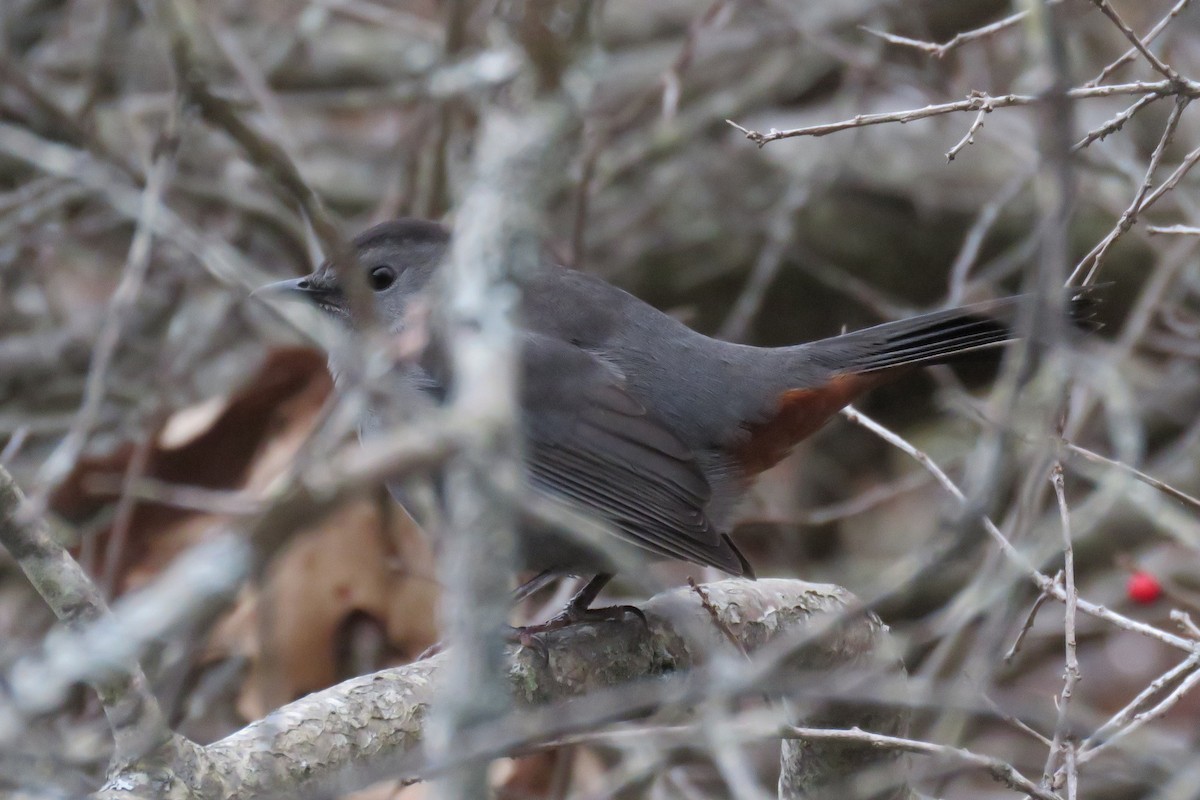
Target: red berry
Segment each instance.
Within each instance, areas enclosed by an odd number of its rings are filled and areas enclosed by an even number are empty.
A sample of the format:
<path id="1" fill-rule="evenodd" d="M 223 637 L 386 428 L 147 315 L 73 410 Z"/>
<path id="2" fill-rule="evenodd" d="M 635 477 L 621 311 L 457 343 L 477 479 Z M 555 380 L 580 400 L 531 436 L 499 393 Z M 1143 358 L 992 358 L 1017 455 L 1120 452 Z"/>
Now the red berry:
<path id="1" fill-rule="evenodd" d="M 1127 596 L 1135 603 L 1146 605 L 1153 603 L 1161 597 L 1163 593 L 1162 585 L 1152 574 L 1142 571 L 1138 571 L 1131 574 L 1127 583 Z"/>

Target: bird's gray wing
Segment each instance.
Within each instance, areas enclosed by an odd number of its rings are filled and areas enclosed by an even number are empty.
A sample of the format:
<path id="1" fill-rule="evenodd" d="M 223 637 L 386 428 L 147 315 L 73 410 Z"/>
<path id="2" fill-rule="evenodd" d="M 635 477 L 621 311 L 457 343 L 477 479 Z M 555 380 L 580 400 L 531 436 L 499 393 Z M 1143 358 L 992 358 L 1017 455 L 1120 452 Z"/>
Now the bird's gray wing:
<path id="1" fill-rule="evenodd" d="M 627 390 L 621 373 L 601 357 L 566 342 L 538 334 L 527 334 L 524 341 L 521 398 L 530 481 L 536 489 L 567 499 L 607 522 L 626 540 L 660 556 L 714 566 L 734 574 L 748 573 L 748 565 L 725 535 L 714 528 L 705 512 L 713 491 L 693 452 Z"/>

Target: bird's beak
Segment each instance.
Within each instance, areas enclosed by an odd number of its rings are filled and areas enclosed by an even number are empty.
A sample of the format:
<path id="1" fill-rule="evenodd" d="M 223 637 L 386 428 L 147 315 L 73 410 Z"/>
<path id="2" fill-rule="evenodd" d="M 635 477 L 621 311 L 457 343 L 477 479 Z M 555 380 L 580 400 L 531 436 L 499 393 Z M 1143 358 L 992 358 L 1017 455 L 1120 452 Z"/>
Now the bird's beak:
<path id="1" fill-rule="evenodd" d="M 296 278 L 270 283 L 255 289 L 250 296 L 262 299 L 268 298 L 289 299 L 305 299 L 312 300 L 321 293 L 315 289 L 311 281 L 307 278 Z"/>
<path id="2" fill-rule="evenodd" d="M 312 280 L 312 275 L 302 278 L 279 281 L 262 286 L 252 292 L 250 296 L 262 301 L 269 302 L 275 300 L 301 300 L 310 306 L 344 321 L 349 317 L 341 292 L 334 286 L 329 286 Z"/>

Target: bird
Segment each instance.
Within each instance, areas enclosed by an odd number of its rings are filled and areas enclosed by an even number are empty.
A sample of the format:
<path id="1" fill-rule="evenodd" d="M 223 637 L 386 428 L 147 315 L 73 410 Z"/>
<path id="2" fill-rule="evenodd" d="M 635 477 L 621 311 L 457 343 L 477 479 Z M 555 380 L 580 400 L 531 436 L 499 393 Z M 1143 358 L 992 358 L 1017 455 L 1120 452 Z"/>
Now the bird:
<path id="1" fill-rule="evenodd" d="M 524 594 L 560 575 L 589 578 L 563 611 L 540 627 L 547 629 L 620 611 L 590 607 L 617 570 L 616 549 L 641 560 L 676 560 L 716 568 L 734 576 L 753 578 L 754 569 L 730 536 L 737 508 L 757 478 L 856 398 L 923 365 L 939 364 L 1014 340 L 1012 324 L 1024 298 L 1017 296 L 936 311 L 791 346 L 761 347 L 710 338 L 597 275 L 546 264 L 522 281 L 519 320 L 519 424 L 524 437 L 527 483 L 536 493 L 570 504 L 603 522 L 616 536 L 602 547 L 536 521 L 523 524 L 518 534 L 518 566 L 533 575 Z M 452 231 L 437 222 L 404 217 L 373 226 L 351 241 L 381 324 L 396 334 L 430 285 L 450 246 Z M 258 291 L 304 299 L 351 330 L 361 325 L 328 261 L 306 277 L 272 283 Z M 445 403 L 449 378 L 444 354 L 430 347 L 404 371 L 404 386 L 431 403 Z M 1066 294 L 1067 313 L 1077 320 L 1089 319 L 1093 303 L 1087 293 Z M 402 488 L 390 487 L 404 504 Z"/>

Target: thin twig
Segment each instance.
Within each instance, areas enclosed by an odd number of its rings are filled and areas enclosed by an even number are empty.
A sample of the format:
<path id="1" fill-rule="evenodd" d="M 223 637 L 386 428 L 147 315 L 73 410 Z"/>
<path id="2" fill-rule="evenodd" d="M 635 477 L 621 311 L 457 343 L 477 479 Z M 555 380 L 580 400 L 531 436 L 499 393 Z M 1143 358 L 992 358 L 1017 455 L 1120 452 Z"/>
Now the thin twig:
<path id="1" fill-rule="evenodd" d="M 1185 156 L 1178 168 L 1153 192 L 1146 196 L 1133 216 L 1148 208 L 1166 193 L 1174 189 L 1179 182 L 1200 160 L 1200 146 Z M 1093 282 L 1100 263 L 1097 257 L 1111 246 L 1111 242 L 1106 239 L 1107 245 L 1103 242 L 1084 258 L 1072 274 L 1073 278 L 1083 266 L 1091 261 L 1091 268 L 1084 280 L 1083 285 L 1087 285 Z M 1114 241 L 1121 235 L 1119 225 L 1110 235 Z"/>
<path id="2" fill-rule="evenodd" d="M 116 592 L 119 576 L 135 513 L 138 507 L 137 498 L 130 489 L 147 471 L 156 446 L 155 432 L 167 416 L 165 408 L 160 407 L 152 414 L 140 440 L 135 444 L 128 461 L 103 556 L 103 572 L 100 582 L 100 589 L 106 598 L 111 599 Z"/>
<path id="3" fill-rule="evenodd" d="M 1177 623 L 1182 630 L 1198 640 L 1200 640 L 1200 628 L 1186 611 L 1178 610 L 1173 610 L 1171 613 L 1171 619 Z"/>
<path id="4" fill-rule="evenodd" d="M 1153 181 L 1153 177 L 1176 130 L 1183 112 L 1190 100 L 1185 96 L 1179 95 L 1167 121 L 1162 135 L 1152 154 L 1142 181 L 1132 202 L 1122 214 L 1114 227 L 1076 266 L 1067 280 L 1067 285 L 1072 285 L 1079 274 L 1086 268 L 1090 267 L 1082 285 L 1090 285 L 1094 279 L 1106 253 L 1136 222 L 1139 214 L 1154 203 L 1165 191 L 1162 187 L 1153 194 L 1149 194 Z M 1200 159 L 1200 148 L 1195 152 Z"/>
<path id="5" fill-rule="evenodd" d="M 1191 0 L 1179 0 L 1175 5 L 1151 30 L 1141 41 L 1146 46 L 1152 43 L 1187 6 Z M 1100 84 L 1104 81 L 1117 69 L 1135 59 L 1139 51 L 1137 47 L 1131 47 L 1120 57 L 1105 67 L 1097 77 L 1088 82 L 1084 86 L 1095 86 Z"/>
<path id="6" fill-rule="evenodd" d="M 1200 499 L 1188 494 L 1145 473 L 1127 464 L 1107 457 L 1073 443 L 1064 441 L 1063 444 L 1067 450 L 1082 457 L 1091 462 L 1102 464 L 1124 471 L 1136 479 L 1200 511 Z"/>
<path id="7" fill-rule="evenodd" d="M 1111 134 L 1120 131 L 1127 122 L 1140 111 L 1161 98 L 1163 95 L 1147 94 L 1140 98 L 1124 110 L 1097 127 L 1088 132 L 1085 136 L 1073 145 L 1072 153 L 1087 147 L 1095 141 L 1102 140 Z"/>
<path id="8" fill-rule="evenodd" d="M 1200 236 L 1200 227 L 1196 227 L 1179 224 L 1168 226 L 1148 226 L 1146 229 L 1149 234 L 1173 235 Z"/>
<path id="9" fill-rule="evenodd" d="M 852 422 L 864 427 L 910 456 L 933 474 L 938 483 L 960 503 L 966 505 L 966 497 L 958 486 L 925 454 L 897 434 L 864 415 L 850 405 L 840 413 Z M 1167 632 L 1117 613 L 1105 607 L 1079 598 L 1076 603 L 1077 610 L 1122 629 L 1142 634 L 1188 653 L 1200 652 L 1200 643 Z M 1002 553 L 1039 588 L 1063 603 L 1066 599 L 1064 589 L 1035 567 L 1024 554 L 1017 550 L 989 517 L 981 514 L 978 518 L 986 531 L 999 547 Z"/>
<path id="10" fill-rule="evenodd" d="M 692 64 L 700 36 L 708 28 L 722 22 L 725 13 L 731 6 L 728 0 L 715 0 L 689 24 L 684 40 L 671 63 L 654 86 L 649 87 L 623 105 L 619 113 L 609 118 L 595 118 L 588 120 L 585 142 L 580 159 L 580 178 L 575 190 L 574 207 L 568 262 L 570 266 L 578 268 L 584 259 L 590 200 L 599 160 L 618 132 L 633 123 L 658 99 L 664 117 L 671 118 L 677 112 L 682 81 Z"/>
<path id="11" fill-rule="evenodd" d="M 389 479 L 427 471 L 443 463 L 482 433 L 478 421 L 448 412 L 430 415 L 420 428 L 407 428 L 311 465 L 310 469 L 271 491 L 271 501 L 261 513 L 234 528 L 217 527 L 208 538 L 179 557 L 159 580 L 134 594 L 123 597 L 110 615 L 91 581 L 39 523 L 24 522 L 21 493 L 0 471 L 0 538 L 34 581 L 58 615 L 79 628 L 73 635 L 56 638 L 48 653 L 20 660 L 7 680 L 22 708 L 43 713 L 61 702 L 73 684 L 123 672 L 136 690 L 141 672 L 134 666 L 149 645 L 230 599 L 247 576 L 256 574 L 297 530 L 316 524 L 346 500 Z M 161 716 L 151 695 L 141 701 L 146 721 L 140 721 L 122 706 L 123 717 L 150 728 Z M 130 693 L 126 686 L 121 688 L 113 702 Z M 58 585 L 70 591 L 63 596 Z"/>
<path id="12" fill-rule="evenodd" d="M 1043 604 L 1049 599 L 1050 595 L 1043 590 L 1037 597 L 1031 607 L 1022 626 L 1009 649 L 1003 657 L 1004 663 L 1011 663 L 1019 651 L 1022 644 L 1034 624 L 1038 612 Z M 1054 584 L 1058 585 L 1062 578 L 1061 569 L 1054 579 Z"/>
<path id="13" fill-rule="evenodd" d="M 1096 745 L 1087 755 L 1086 760 L 1081 752 L 1079 759 L 1081 763 L 1089 760 L 1121 739 L 1137 730 L 1145 724 L 1166 714 L 1186 695 L 1200 683 L 1200 669 L 1193 672 L 1184 679 L 1175 690 L 1154 706 L 1137 714 L 1123 727 L 1106 740 Z"/>
<path id="14" fill-rule="evenodd" d="M 1034 175 L 1036 170 L 1030 169 L 1018 175 L 1014 175 L 986 205 L 980 210 L 967 233 L 951 267 L 947 303 L 951 305 L 963 303 L 969 272 L 977 260 L 985 239 L 995 224 L 1004 208 L 1013 201 Z"/>
<path id="15" fill-rule="evenodd" d="M 1042 785 L 1055 789 L 1060 784 L 1055 775 L 1059 761 L 1068 766 L 1067 785 L 1072 786 L 1078 781 L 1075 766 L 1073 738 L 1068 728 L 1071 702 L 1081 674 L 1078 660 L 1076 634 L 1076 614 L 1078 594 L 1075 582 L 1074 554 L 1069 511 L 1066 500 L 1062 464 L 1056 461 L 1052 469 L 1051 477 L 1059 510 L 1063 545 L 1064 562 L 1062 587 L 1065 595 L 1064 636 L 1065 657 L 1063 685 L 1057 700 L 1057 718 L 1054 735 L 1043 772 Z"/>
<path id="16" fill-rule="evenodd" d="M 796 215 L 812 195 L 811 181 L 791 181 L 767 225 L 766 240 L 757 255 L 749 276 L 718 332 L 720 338 L 732 341 L 742 341 L 760 308 L 767 292 L 783 264 L 794 236 Z"/>
<path id="17" fill-rule="evenodd" d="M 976 134 L 983 126 L 984 116 L 989 113 L 993 109 L 985 107 L 980 110 L 964 136 L 953 146 L 946 153 L 947 164 L 952 162 L 961 151 L 968 145 L 974 143 L 974 138 Z"/>
<path id="18" fill-rule="evenodd" d="M 1075 742 L 1068 740 L 1065 744 L 1064 757 L 1066 776 L 1066 782 L 1067 800 L 1077 800 L 1078 792 L 1078 780 L 1077 747 Z"/>
<path id="19" fill-rule="evenodd" d="M 994 96 L 981 92 L 972 92 L 965 100 L 900 111 L 858 115 L 851 119 L 781 131 L 772 128 L 766 133 L 748 129 L 731 120 L 725 121 L 761 147 L 770 142 L 783 139 L 808 136 L 819 137 L 850 129 L 889 123 L 906 123 L 937 116 L 965 111 L 993 110 L 1001 108 L 1033 105 L 1042 101 L 1039 96 L 1013 94 Z M 1160 96 L 1176 95 L 1190 99 L 1200 96 L 1200 85 L 1180 86 L 1170 80 L 1154 82 L 1137 82 L 1091 87 L 1072 88 L 1066 92 L 1067 98 L 1074 100 L 1113 96 L 1154 94 Z"/>
<path id="20" fill-rule="evenodd" d="M 1037 741 L 1047 747 L 1051 746 L 1051 740 L 1021 720 L 1012 716 L 1006 712 L 993 700 L 985 694 L 983 699 L 992 712 L 1009 724 Z"/>
<path id="21" fill-rule="evenodd" d="M 1161 716 L 1191 688 L 1200 674 L 1200 654 L 1193 654 L 1156 679 L 1080 744 L 1077 761 L 1082 764 L 1088 762 L 1118 739 L 1127 734 L 1154 716 Z M 1179 682 L 1174 691 L 1160 703 L 1147 709 L 1149 702 L 1175 682 Z M 1168 699 L 1171 704 L 1162 707 Z"/>
<path id="22" fill-rule="evenodd" d="M 878 485 L 857 494 L 847 500 L 807 509 L 789 514 L 788 519 L 792 522 L 807 526 L 820 526 L 864 513 L 882 504 L 927 485 L 930 480 L 929 474 L 922 471 L 914 471 L 892 482 Z"/>
<path id="23" fill-rule="evenodd" d="M 997 780 L 1012 788 L 1026 793 L 1040 800 L 1063 800 L 1060 796 L 1039 786 L 1019 772 L 1014 766 L 997 758 L 976 753 L 966 749 L 906 738 L 872 733 L 856 728 L 843 730 L 799 727 L 784 728 L 783 737 L 788 737 L 816 741 L 856 742 L 879 748 L 892 749 L 946 758 L 983 769 Z"/>
<path id="24" fill-rule="evenodd" d="M 866 26 L 859 26 L 860 30 L 878 37 L 890 43 L 917 49 L 939 59 L 943 58 L 949 53 L 966 44 L 992 36 L 1018 24 L 1028 15 L 1028 11 L 1020 11 L 989 24 L 967 31 L 958 33 L 942 44 L 938 44 L 914 39 L 876 30 Z"/>
<path id="25" fill-rule="evenodd" d="M 45 512 L 50 493 L 74 467 L 85 446 L 102 408 L 110 369 L 124 328 L 138 299 L 150 265 L 150 252 L 162 206 L 162 198 L 172 171 L 173 158 L 168 148 L 162 148 L 148 176 L 141 200 L 137 224 L 120 281 L 111 298 L 91 356 L 82 402 L 69 431 L 43 464 L 38 476 L 38 488 L 30 501 L 38 516 Z"/>
<path id="26" fill-rule="evenodd" d="M 1176 71 L 1156 56 L 1143 42 L 1124 21 L 1107 0 L 1093 0 L 1094 4 L 1104 13 L 1131 43 L 1136 50 L 1142 55 L 1153 68 L 1174 83 L 1182 80 Z"/>
<path id="27" fill-rule="evenodd" d="M 242 148 L 250 162 L 282 195 L 300 206 L 337 274 L 339 282 L 359 324 L 369 330 L 375 321 L 375 306 L 354 252 L 345 241 L 321 198 L 302 176 L 298 167 L 279 144 L 261 134 L 248 124 L 234 106 L 211 90 L 194 52 L 192 32 L 196 26 L 197 10 L 191 0 L 171 0 L 156 6 L 169 39 L 172 62 L 181 92 L 187 101 L 197 107 L 206 121 L 223 130 Z"/>

